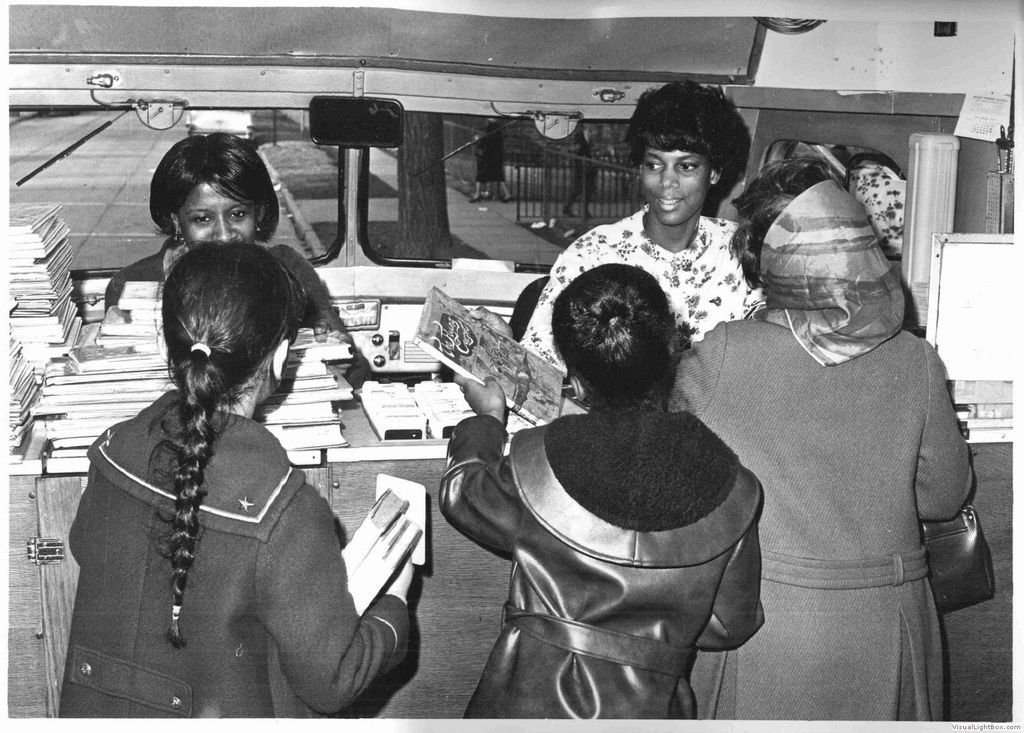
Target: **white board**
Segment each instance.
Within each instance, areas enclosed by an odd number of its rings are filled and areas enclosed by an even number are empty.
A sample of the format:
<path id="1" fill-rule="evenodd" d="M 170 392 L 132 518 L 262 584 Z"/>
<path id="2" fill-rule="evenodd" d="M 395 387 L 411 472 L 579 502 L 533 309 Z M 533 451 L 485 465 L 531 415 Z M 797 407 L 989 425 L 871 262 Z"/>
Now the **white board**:
<path id="1" fill-rule="evenodd" d="M 1020 347 L 1021 330 L 1018 308 L 1024 284 L 1021 280 L 1012 234 L 935 234 L 933 238 L 926 338 L 937 350 L 945 365 L 950 380 L 1013 380 L 1015 355 Z"/>

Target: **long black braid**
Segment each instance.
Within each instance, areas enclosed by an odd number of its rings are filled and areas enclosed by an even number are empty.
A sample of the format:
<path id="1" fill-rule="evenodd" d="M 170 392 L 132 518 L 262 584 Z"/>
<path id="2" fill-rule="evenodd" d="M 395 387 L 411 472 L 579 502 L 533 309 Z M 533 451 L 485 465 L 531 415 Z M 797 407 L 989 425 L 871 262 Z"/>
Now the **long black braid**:
<path id="1" fill-rule="evenodd" d="M 226 411 L 247 391 L 258 387 L 266 376 L 270 356 L 281 341 L 295 336 L 303 293 L 285 267 L 261 246 L 244 244 L 206 245 L 195 246 L 175 264 L 164 286 L 162 312 L 169 370 L 178 393 L 179 429 L 162 443 L 174 455 L 173 486 L 175 505 L 165 551 L 171 562 L 172 615 L 166 638 L 177 649 L 186 644 L 179 620 L 190 571 L 196 555 L 201 526 L 199 509 L 206 494 L 205 472 L 213 453 Z"/>

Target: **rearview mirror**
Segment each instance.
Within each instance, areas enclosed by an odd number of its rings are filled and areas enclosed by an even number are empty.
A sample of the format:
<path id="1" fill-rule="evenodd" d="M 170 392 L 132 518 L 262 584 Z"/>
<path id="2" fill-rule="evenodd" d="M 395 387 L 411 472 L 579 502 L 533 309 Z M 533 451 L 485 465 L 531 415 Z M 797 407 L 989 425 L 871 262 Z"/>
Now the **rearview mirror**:
<path id="1" fill-rule="evenodd" d="M 397 100 L 367 97 L 349 97 L 317 96 L 311 100 L 309 108 L 311 138 L 315 144 L 354 148 L 361 147 L 398 147 L 403 142 L 403 123 L 404 109 Z"/>

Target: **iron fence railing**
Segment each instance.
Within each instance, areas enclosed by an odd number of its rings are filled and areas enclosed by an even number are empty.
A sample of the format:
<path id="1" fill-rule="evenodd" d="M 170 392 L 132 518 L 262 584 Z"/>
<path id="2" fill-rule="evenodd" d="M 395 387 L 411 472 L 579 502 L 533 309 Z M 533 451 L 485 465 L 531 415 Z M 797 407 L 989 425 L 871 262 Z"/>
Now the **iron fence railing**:
<path id="1" fill-rule="evenodd" d="M 637 211 L 642 203 L 635 182 L 635 170 L 613 150 L 601 150 L 591 159 L 574 155 L 556 143 L 517 145 L 515 126 L 509 128 L 506 143 L 505 179 L 515 199 L 516 220 L 533 221 L 570 218 L 580 219 L 585 227 L 591 219 L 596 222 L 617 220 Z M 459 151 L 446 161 L 450 180 L 465 182 L 459 187 L 471 191 L 475 173 L 475 161 L 472 146 Z M 446 150 L 456 150 L 479 134 L 479 130 L 446 120 L 444 130 Z"/>
<path id="2" fill-rule="evenodd" d="M 582 219 L 584 223 L 590 220 L 617 220 L 639 209 L 640 203 L 633 169 L 619 162 L 605 157 L 583 158 L 557 150 L 546 150 L 537 156 L 512 158 L 506 166 L 506 177 L 516 200 L 516 215 L 518 220 L 545 220 L 569 217 Z"/>

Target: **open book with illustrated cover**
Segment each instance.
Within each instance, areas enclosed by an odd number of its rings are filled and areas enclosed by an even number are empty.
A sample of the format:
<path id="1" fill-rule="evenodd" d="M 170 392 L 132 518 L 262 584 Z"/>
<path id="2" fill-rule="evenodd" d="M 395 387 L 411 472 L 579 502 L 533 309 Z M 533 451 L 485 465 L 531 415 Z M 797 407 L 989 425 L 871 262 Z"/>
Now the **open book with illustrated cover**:
<path id="1" fill-rule="evenodd" d="M 563 395 L 564 372 L 510 338 L 492 329 L 481 320 L 473 318 L 467 309 L 434 286 L 427 296 L 414 339 L 426 351 L 457 372 L 482 384 L 487 376 L 493 376 L 502 387 L 509 407 L 532 424 L 545 424 L 562 414 L 568 400 Z M 574 405 L 573 413 L 582 411 Z"/>

